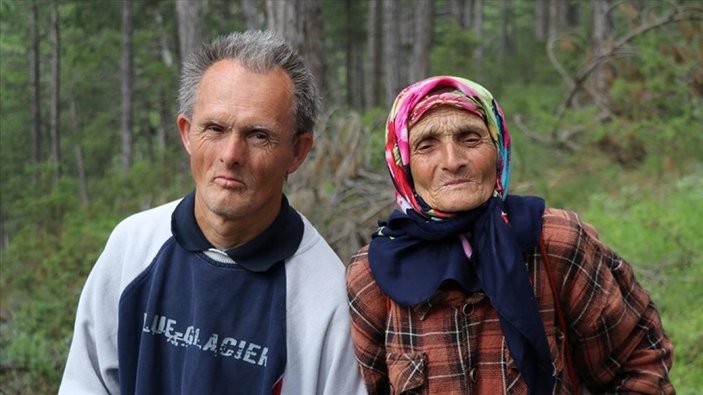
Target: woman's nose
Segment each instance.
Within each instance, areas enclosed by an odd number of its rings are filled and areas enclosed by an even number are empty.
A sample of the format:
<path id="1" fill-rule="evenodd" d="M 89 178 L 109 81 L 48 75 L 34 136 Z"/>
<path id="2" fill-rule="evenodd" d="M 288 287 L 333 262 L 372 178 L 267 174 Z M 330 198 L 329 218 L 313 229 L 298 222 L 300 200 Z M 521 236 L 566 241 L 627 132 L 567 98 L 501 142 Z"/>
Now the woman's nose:
<path id="1" fill-rule="evenodd" d="M 466 166 L 465 156 L 462 147 L 457 143 L 452 141 L 444 144 L 442 163 L 443 166 L 446 170 L 454 172 L 460 169 L 464 166 Z"/>

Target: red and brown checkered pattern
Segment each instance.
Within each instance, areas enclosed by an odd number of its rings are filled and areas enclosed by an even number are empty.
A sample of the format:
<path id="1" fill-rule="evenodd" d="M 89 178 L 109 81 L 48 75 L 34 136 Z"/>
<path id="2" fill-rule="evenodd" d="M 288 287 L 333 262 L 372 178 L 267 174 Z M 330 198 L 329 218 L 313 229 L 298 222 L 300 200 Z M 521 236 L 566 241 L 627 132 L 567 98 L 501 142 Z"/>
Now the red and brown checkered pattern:
<path id="1" fill-rule="evenodd" d="M 467 295 L 451 285 L 442 288 L 425 304 L 406 307 L 392 303 L 374 281 L 368 262 L 366 246 L 351 259 L 347 279 L 356 356 L 370 394 L 404 393 L 433 394 L 526 394 L 527 388 L 511 357 L 501 330 L 497 313 L 483 293 Z M 576 372 L 583 386 L 594 393 L 674 394 L 674 389 L 667 378 L 672 361 L 672 344 L 664 333 L 657 310 L 646 291 L 636 282 L 631 266 L 599 240 L 595 231 L 590 225 L 582 223 L 575 213 L 547 208 L 544 217 L 543 235 L 551 269 L 557 281 L 556 288 L 569 330 L 568 335 Z M 539 251 L 535 250 L 526 260 L 550 346 L 556 378 L 555 394 L 572 394 L 572 388 L 564 361 L 564 337 L 556 321 L 553 297 Z"/>

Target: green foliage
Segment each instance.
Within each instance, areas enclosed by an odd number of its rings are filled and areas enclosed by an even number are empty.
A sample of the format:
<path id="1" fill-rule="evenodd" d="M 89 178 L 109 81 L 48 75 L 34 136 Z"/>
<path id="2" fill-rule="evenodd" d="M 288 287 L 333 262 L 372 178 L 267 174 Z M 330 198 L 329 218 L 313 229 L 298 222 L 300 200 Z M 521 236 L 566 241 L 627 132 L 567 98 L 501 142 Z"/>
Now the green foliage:
<path id="1" fill-rule="evenodd" d="M 385 127 L 388 114 L 384 109 L 378 108 L 374 108 L 365 112 L 362 117 L 362 124 L 370 130 L 370 139 L 365 143 L 367 146 L 367 150 L 372 153 L 370 161 L 370 166 L 375 169 L 384 168 L 385 170 L 385 160 L 382 155 L 378 155 L 375 153 L 383 152 L 385 143 Z"/>
<path id="2" fill-rule="evenodd" d="M 627 47 L 629 56 L 615 59 L 609 94 L 614 115 L 606 122 L 590 96 L 582 91 L 562 118 L 555 116 L 568 87 L 551 65 L 545 51 L 546 43 L 533 39 L 533 1 L 512 1 L 509 53 L 498 53 L 501 36 L 500 7 L 486 7 L 483 36 L 480 41 L 470 28 L 461 30 L 448 14 L 449 1 L 437 1 L 431 57 L 432 73 L 462 75 L 476 80 L 492 91 L 505 111 L 513 142 L 513 193 L 543 195 L 550 206 L 574 209 L 599 229 L 602 238 L 632 263 L 639 279 L 659 306 L 664 324 L 676 348 L 672 379 L 680 394 L 697 394 L 703 390 L 703 311 L 690 300 L 703 300 L 702 225 L 696 210 L 703 205 L 703 133 L 698 132 L 703 117 L 700 47 L 703 37 L 700 25 L 689 23 L 672 24 L 640 36 Z M 52 164 L 29 165 L 31 117 L 27 45 L 30 1 L 0 0 L 0 215 L 3 243 L 0 253 L 0 379 L 4 393 L 54 393 L 57 387 L 70 341 L 76 303 L 84 282 L 114 225 L 129 214 L 178 198 L 193 188 L 188 163 L 180 147 L 173 119 L 177 91 L 178 57 L 173 1 L 135 2 L 134 46 L 135 165 L 127 171 L 119 166 L 120 134 L 120 2 L 58 2 L 61 19 L 61 117 L 63 178 L 54 186 Z M 322 1 L 328 86 L 344 88 L 344 49 L 349 41 L 364 42 L 367 4 L 363 2 Z M 364 169 L 386 176 L 383 152 L 386 109 L 373 108 L 361 115 L 360 127 L 355 114 L 335 113 L 321 132 L 338 139 L 353 135 L 355 126 L 363 130 Z M 572 76 L 589 61 L 589 23 L 586 2 L 581 2 L 583 22 L 558 40 L 555 55 Z M 42 90 L 43 157 L 48 157 L 49 72 L 48 3 L 39 1 L 39 25 Z M 243 20 L 236 2 L 204 2 L 204 37 L 243 28 Z M 621 2 L 612 12 L 618 38 L 642 20 L 630 2 Z M 82 148 L 88 201 L 83 203 L 75 147 Z M 346 216 L 363 217 L 368 206 L 345 200 Z M 168 129 L 170 141 L 164 150 L 156 149 L 155 130 Z M 341 183 L 322 182 L 321 192 L 334 193 Z M 472 55 L 478 44 L 484 45 L 484 56 L 478 65 Z M 164 42 L 174 60 L 169 65 L 162 56 Z M 660 12 L 671 5 L 662 1 L 650 9 Z M 338 231 L 317 224 L 327 237 Z M 330 163 L 345 163 L 337 154 L 331 155 Z M 325 216 L 345 222 L 335 211 Z"/>
<path id="3" fill-rule="evenodd" d="M 698 216 L 690 214 L 693 209 L 703 206 L 703 169 L 699 167 L 692 173 L 679 179 L 664 179 L 655 184 L 645 184 L 641 186 L 632 182 L 622 187 L 620 192 L 615 198 L 612 194 L 596 193 L 591 196 L 583 217 L 601 230 L 601 238 L 613 247 L 632 263 L 639 280 L 650 292 L 660 311 L 665 328 L 675 347 L 675 360 L 671 378 L 680 393 L 695 393 L 703 388 L 703 337 L 703 307 L 690 301 L 703 301 L 703 240 L 700 236 L 703 232 L 703 223 Z"/>
<path id="4" fill-rule="evenodd" d="M 134 212 L 158 205 L 182 196 L 191 188 L 190 176 L 182 153 L 175 152 L 155 162 L 139 161 L 127 172 L 113 169 L 103 178 L 90 185 L 92 200 L 86 204 L 80 204 L 77 192 L 79 187 L 75 179 L 65 178 L 50 193 L 40 194 L 30 189 L 9 208 L 20 221 L 13 233 L 9 246 L 1 251 L 2 276 L 0 280 L 0 297 L 3 308 L 11 314 L 0 328 L 0 345 L 2 349 L 0 381 L 9 383 L 9 388 L 2 388 L 13 392 L 20 392 L 32 387 L 31 393 L 54 393 L 61 376 L 72 332 L 75 308 L 83 284 L 104 245 L 111 230 L 121 219 Z"/>
<path id="5" fill-rule="evenodd" d="M 472 53 L 478 44 L 478 41 L 470 30 L 465 30 L 453 23 L 437 24 L 435 30 L 435 40 L 436 44 L 432 46 L 431 53 L 431 57 L 432 73 L 436 75 L 447 75 L 470 76 L 476 74 L 478 69 L 472 57 Z"/>

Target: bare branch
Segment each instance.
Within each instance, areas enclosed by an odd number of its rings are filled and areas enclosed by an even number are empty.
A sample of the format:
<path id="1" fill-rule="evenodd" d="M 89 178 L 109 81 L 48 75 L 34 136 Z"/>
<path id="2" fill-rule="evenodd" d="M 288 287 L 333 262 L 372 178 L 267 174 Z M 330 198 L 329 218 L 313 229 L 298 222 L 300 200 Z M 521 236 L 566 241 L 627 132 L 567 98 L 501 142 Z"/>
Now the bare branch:
<path id="1" fill-rule="evenodd" d="M 620 56 L 631 55 L 632 51 L 622 47 L 637 37 L 643 34 L 667 24 L 685 21 L 698 21 L 703 20 L 703 7 L 696 5 L 691 6 L 685 5 L 674 7 L 669 13 L 658 18 L 648 23 L 641 25 L 619 38 L 608 51 L 598 56 L 591 59 L 578 71 L 573 79 L 568 76 L 563 68 L 554 55 L 553 50 L 554 41 L 550 41 L 548 45 L 548 56 L 560 75 L 567 81 L 568 91 L 564 99 L 558 109 L 556 115 L 558 120 L 562 119 L 567 108 L 571 106 L 572 101 L 576 94 L 581 89 L 585 89 L 592 97 L 596 96 L 583 85 L 583 83 L 593 71 L 598 66 L 609 59 Z"/>

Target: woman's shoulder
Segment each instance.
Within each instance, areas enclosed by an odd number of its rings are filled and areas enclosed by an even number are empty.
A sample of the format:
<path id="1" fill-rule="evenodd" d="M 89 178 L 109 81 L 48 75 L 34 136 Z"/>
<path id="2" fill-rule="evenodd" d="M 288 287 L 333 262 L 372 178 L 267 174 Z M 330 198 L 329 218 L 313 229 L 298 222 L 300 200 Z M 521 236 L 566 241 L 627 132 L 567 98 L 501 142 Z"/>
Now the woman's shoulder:
<path id="1" fill-rule="evenodd" d="M 543 237 L 548 248 L 571 247 L 575 245 L 584 238 L 589 238 L 598 239 L 598 234 L 594 227 L 584 222 L 576 212 L 569 210 L 554 208 L 546 208 L 543 217 L 543 225 L 542 229 Z"/>
<path id="2" fill-rule="evenodd" d="M 373 277 L 368 258 L 369 245 L 367 244 L 360 249 L 351 257 L 347 266 L 347 282 L 348 284 L 361 282 L 366 283 L 373 281 Z"/>
<path id="3" fill-rule="evenodd" d="M 570 210 L 555 208 L 546 208 L 543 215 L 543 230 L 548 230 L 552 232 L 563 232 L 584 231 L 593 234 L 597 236 L 597 232 L 593 226 L 583 221 L 578 213 Z"/>

